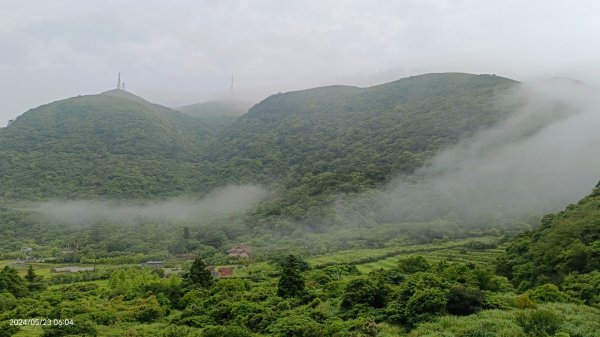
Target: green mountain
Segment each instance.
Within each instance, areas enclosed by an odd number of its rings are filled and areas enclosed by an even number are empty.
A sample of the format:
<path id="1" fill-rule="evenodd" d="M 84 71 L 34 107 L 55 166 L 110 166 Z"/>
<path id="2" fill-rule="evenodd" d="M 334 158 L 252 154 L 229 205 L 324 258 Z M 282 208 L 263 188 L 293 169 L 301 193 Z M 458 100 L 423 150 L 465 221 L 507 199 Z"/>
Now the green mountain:
<path id="1" fill-rule="evenodd" d="M 214 130 L 220 130 L 234 123 L 235 120 L 248 111 L 252 104 L 244 101 L 230 100 L 217 100 L 213 101 L 209 101 L 196 104 L 179 107 L 174 109 L 196 118 L 200 118 L 207 122 Z"/>
<path id="2" fill-rule="evenodd" d="M 247 112 L 252 105 L 252 103 L 234 100 L 216 100 L 214 101 L 209 101 L 175 108 L 175 110 L 182 112 L 191 116 L 208 119 L 224 117 L 238 117 Z"/>
<path id="3" fill-rule="evenodd" d="M 524 289 L 550 282 L 558 284 L 565 282 L 566 285 L 576 283 L 576 279 L 583 277 L 595 278 L 595 282 L 600 286 L 600 182 L 591 194 L 577 203 L 569 206 L 562 212 L 545 216 L 541 222 L 541 226 L 534 230 L 523 234 L 516 238 L 507 249 L 507 253 L 499 260 L 498 271 L 512 279 L 519 288 Z M 600 305 L 600 293 L 596 287 L 589 296 L 594 295 L 596 303 Z"/>
<path id="4" fill-rule="evenodd" d="M 116 198 L 156 198 L 207 191 L 212 187 L 233 183 L 257 183 L 271 186 L 281 193 L 260 211 L 270 215 L 292 215 L 300 220 L 328 203 L 327 197 L 337 193 L 356 192 L 384 183 L 398 173 L 410 173 L 420 167 L 437 151 L 497 122 L 505 113 L 494 104 L 494 97 L 517 83 L 499 76 L 447 73 L 416 76 L 369 88 L 334 86 L 273 95 L 256 105 L 230 125 L 216 127 L 210 119 L 222 116 L 233 117 L 241 113 L 233 102 L 202 104 L 181 108 L 186 114 L 152 103 L 122 90 L 113 90 L 97 95 L 76 97 L 48 104 L 26 112 L 8 127 L 0 130 L 1 198 L 18 199 L 103 197 Z"/>
<path id="5" fill-rule="evenodd" d="M 410 173 L 421 166 L 437 151 L 475 133 L 479 129 L 492 125 L 506 114 L 494 102 L 496 95 L 514 86 L 518 82 L 497 76 L 454 73 L 415 76 L 368 88 L 333 86 L 274 95 L 257 104 L 213 140 L 204 157 L 216 171 L 216 179 L 232 179 L 276 183 L 288 192 L 264 212 L 271 214 L 295 214 L 302 219 L 309 209 L 315 207 L 315 196 L 358 191 L 385 183 L 393 176 Z"/>
<path id="6" fill-rule="evenodd" d="M 517 83 L 509 79 L 488 75 L 452 74 L 448 73 L 417 76 L 365 89 L 343 86 L 333 86 L 275 95 L 271 96 L 255 106 L 216 138 L 206 155 L 206 159 L 228 167 L 228 171 L 252 175 L 265 180 L 270 180 L 294 175 L 300 178 L 307 174 L 317 175 L 326 172 L 347 176 L 358 173 L 373 181 L 385 181 L 391 173 L 409 172 L 421 166 L 425 160 L 439 149 L 473 133 L 483 127 L 492 125 L 503 116 L 503 112 L 493 105 L 494 95 Z"/>
<path id="7" fill-rule="evenodd" d="M 0 129 L 0 169 L 3 173 L 0 182 L 3 187 L 0 196 L 6 199 L 36 199 L 50 197 L 73 198 L 102 196 L 120 198 L 147 198 L 179 194 L 187 187 L 186 178 L 197 169 L 199 158 L 199 148 L 212 136 L 210 127 L 203 121 L 165 107 L 150 103 L 141 98 L 122 90 L 111 90 L 98 95 L 81 96 L 55 102 L 28 111 L 19 117 L 8 127 Z"/>
<path id="8" fill-rule="evenodd" d="M 210 135 L 210 129 L 199 120 L 190 118 L 183 114 L 162 106 L 149 103 L 141 98 L 121 90 L 112 90 L 98 95 L 80 96 L 52 103 L 30 110 L 15 120 L 13 124 L 0 133 L 2 141 L 1 148 L 19 151 L 47 151 L 69 153 L 92 152 L 96 154 L 108 153 L 169 158 L 173 159 L 190 160 L 197 156 L 197 146 Z"/>

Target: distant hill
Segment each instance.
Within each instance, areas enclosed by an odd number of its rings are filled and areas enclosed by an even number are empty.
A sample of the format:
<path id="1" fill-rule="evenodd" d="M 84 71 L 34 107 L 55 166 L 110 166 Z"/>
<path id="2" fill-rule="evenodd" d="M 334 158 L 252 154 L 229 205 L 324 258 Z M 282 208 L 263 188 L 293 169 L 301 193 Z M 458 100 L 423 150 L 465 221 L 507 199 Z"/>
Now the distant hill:
<path id="1" fill-rule="evenodd" d="M 191 116 L 210 119 L 210 118 L 229 117 L 238 117 L 246 113 L 253 104 L 249 102 L 232 100 L 217 100 L 213 101 L 209 101 L 175 108 L 175 110 L 182 112 Z"/>
<path id="2" fill-rule="evenodd" d="M 253 104 L 245 101 L 227 100 L 216 100 L 175 108 L 175 110 L 182 112 L 190 116 L 203 119 L 212 126 L 218 129 L 222 129 L 232 124 L 239 117 L 248 111 Z"/>
<path id="3" fill-rule="evenodd" d="M 132 198 L 179 194 L 186 184 L 182 170 L 193 171 L 199 159 L 199 148 L 212 136 L 211 129 L 204 121 L 147 101 L 123 90 L 111 90 L 101 94 L 75 97 L 44 105 L 28 111 L 19 117 L 8 127 L 0 129 L 0 164 L 2 172 L 0 183 L 3 187 L 0 196 L 7 198 L 84 197 L 97 196 Z"/>

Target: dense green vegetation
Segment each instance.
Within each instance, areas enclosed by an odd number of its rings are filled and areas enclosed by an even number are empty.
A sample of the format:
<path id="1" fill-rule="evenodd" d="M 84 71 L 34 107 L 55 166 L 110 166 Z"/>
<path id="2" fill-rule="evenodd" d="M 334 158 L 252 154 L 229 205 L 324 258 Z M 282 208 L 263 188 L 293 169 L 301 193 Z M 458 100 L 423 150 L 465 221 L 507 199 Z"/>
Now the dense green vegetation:
<path id="1" fill-rule="evenodd" d="M 454 73 L 417 76 L 378 86 L 362 89 L 351 87 L 328 87 L 274 95 L 255 106 L 231 125 L 221 130 L 205 118 L 192 118 L 167 108 L 152 104 L 121 90 L 113 90 L 100 95 L 84 96 L 52 103 L 26 112 L 8 127 L 0 130 L 1 197 L 6 200 L 64 199 L 101 197 L 127 199 L 147 199 L 186 195 L 200 195 L 216 187 L 233 183 L 256 183 L 272 187 L 277 192 L 258 212 L 253 224 L 271 225 L 284 217 L 313 226 L 316 222 L 335 223 L 328 207 L 334 194 L 358 192 L 380 185 L 399 173 L 409 173 L 418 168 L 438 150 L 500 120 L 506 112 L 493 103 L 496 96 L 517 82 L 497 76 Z M 210 110 L 215 108 L 192 106 L 183 111 Z"/>
<path id="2" fill-rule="evenodd" d="M 391 173 L 409 172 L 421 166 L 426 158 L 441 147 L 452 144 L 501 119 L 504 112 L 494 104 L 495 95 L 515 84 L 511 79 L 488 75 L 449 74 L 428 74 L 364 89 L 336 86 L 273 95 L 255 106 L 215 140 L 207 155 L 208 159 L 226 167 L 232 176 L 258 176 L 266 180 L 292 178 L 288 183 L 299 183 L 303 179 L 319 179 L 319 175 L 328 176 L 329 183 L 339 183 L 338 179 L 365 179 L 373 183 L 388 179 Z"/>
<path id="3" fill-rule="evenodd" d="M 205 122 L 164 107 L 147 102 L 138 97 L 123 91 L 112 90 L 98 95 L 82 96 L 52 103 L 30 110 L 17 118 L 9 127 L 0 130 L 0 169 L 3 173 L 0 182 L 3 187 L 0 196 L 5 200 L 34 200 L 44 198 L 90 198 L 99 197 L 148 199 L 180 194 L 192 188 L 185 182 L 190 178 L 197 179 L 198 162 L 200 157 L 199 147 L 211 137 L 211 130 Z"/>
<path id="4" fill-rule="evenodd" d="M 370 187 L 379 186 L 398 174 L 411 172 L 420 167 L 437 151 L 501 120 L 507 113 L 495 104 L 495 97 L 514 85 L 514 81 L 496 76 L 449 73 L 417 76 L 365 89 L 342 86 L 326 87 L 274 95 L 259 103 L 218 136 L 207 150 L 205 157 L 218 172 L 217 179 L 234 179 L 275 183 L 283 192 L 259 211 L 261 219 L 266 215 L 274 221 L 289 218 L 313 225 L 319 222 L 335 222 L 328 210 L 318 206 L 330 203 L 329 195 L 358 192 Z"/>
<path id="5" fill-rule="evenodd" d="M 513 279 L 515 285 L 524 290 L 550 282 L 570 288 L 575 293 L 587 293 L 585 302 L 589 304 L 600 303 L 600 292 L 584 289 L 589 286 L 596 287 L 600 282 L 600 215 L 600 182 L 591 195 L 583 199 L 575 205 L 570 205 L 562 212 L 545 216 L 541 221 L 541 226 L 533 231 L 522 234 L 508 247 L 506 256 L 501 259 L 498 268 L 499 272 Z"/>
<path id="6" fill-rule="evenodd" d="M 26 291 L 33 281 L 40 283 L 34 268 L 22 278 L 10 267 L 4 268 L 0 274 L 0 320 L 5 321 L 13 317 L 31 318 L 72 319 L 77 323 L 71 326 L 23 327 L 6 329 L 17 336 L 49 336 L 71 334 L 90 336 L 260 336 L 433 336 L 598 336 L 600 310 L 594 307 L 575 304 L 581 297 L 553 285 L 545 285 L 533 288 L 524 293 L 516 292 L 507 278 L 494 274 L 492 266 L 475 262 L 449 262 L 443 259 L 433 263 L 418 255 L 402 256 L 392 268 L 375 270 L 367 274 L 361 273 L 353 264 L 341 263 L 315 269 L 297 256 L 290 255 L 275 259 L 270 264 L 255 264 L 236 277 L 222 278 L 204 282 L 210 277 L 202 260 L 196 258 L 188 274 L 163 276 L 158 270 L 135 267 L 115 269 L 106 282 L 79 282 Z M 490 241 L 473 241 L 464 249 L 484 251 L 489 249 L 474 243 Z"/>
<path id="7" fill-rule="evenodd" d="M 398 174 L 410 175 L 439 151 L 503 119 L 507 112 L 494 103 L 495 96 L 512 88 L 516 82 L 492 75 L 428 74 L 369 88 L 335 86 L 273 95 L 243 114 L 227 104 L 202 104 L 179 109 L 187 114 L 153 104 L 121 90 L 56 102 L 30 110 L 0 133 L 0 336 L 302 336 L 306 337 L 413 336 L 561 336 L 600 336 L 600 183 L 591 195 L 557 214 L 545 216 L 538 227 L 535 220 L 470 224 L 444 217 L 427 223 L 384 223 L 362 208 L 364 222 L 349 224 L 332 208 L 338 197 L 372 193 Z M 271 192 L 256 209 L 213 215 L 208 211 L 174 221 L 158 217 L 123 221 L 109 217 L 86 221 L 63 221 L 40 212 L 40 201 L 76 199 L 113 201 L 115 207 L 141 205 L 176 197 L 196 200 L 220 185 L 250 183 L 266 186 Z M 74 325 L 10 326 L 10 319 L 73 319 Z M 243 243 L 251 247 L 250 259 L 228 256 L 228 249 Z M 70 265 L 90 269 L 69 274 L 51 269 Z M 230 196 L 220 203 L 235 203 Z"/>

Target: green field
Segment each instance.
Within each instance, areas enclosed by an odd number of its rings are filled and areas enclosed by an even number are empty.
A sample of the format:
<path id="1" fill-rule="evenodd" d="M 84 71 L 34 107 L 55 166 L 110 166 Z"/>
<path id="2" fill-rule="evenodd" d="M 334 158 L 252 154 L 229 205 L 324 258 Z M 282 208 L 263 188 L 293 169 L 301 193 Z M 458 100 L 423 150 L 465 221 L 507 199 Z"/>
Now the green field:
<path id="1" fill-rule="evenodd" d="M 497 248 L 479 251 L 466 249 L 446 248 L 442 248 L 430 251 L 412 254 L 408 254 L 400 255 L 379 260 L 375 262 L 362 264 L 358 264 L 357 267 L 361 272 L 366 273 L 380 269 L 390 269 L 394 267 L 398 264 L 399 259 L 409 256 L 419 255 L 434 263 L 443 260 L 451 262 L 458 262 L 483 264 L 488 265 L 493 264 L 496 258 L 504 252 L 504 248 Z"/>
<path id="2" fill-rule="evenodd" d="M 496 237 L 483 237 L 481 238 L 470 238 L 456 241 L 395 247 L 389 247 L 378 249 L 368 249 L 341 251 L 326 255 L 317 256 L 307 260 L 314 267 L 319 268 L 334 264 L 339 264 L 346 263 L 355 265 L 363 272 L 368 272 L 380 268 L 387 269 L 391 268 L 397 264 L 398 259 L 412 255 L 420 255 L 432 261 L 438 261 L 444 259 L 457 262 L 470 262 L 486 264 L 493 263 L 496 257 L 504 251 L 504 246 L 482 250 L 475 250 L 466 247 L 471 243 L 479 242 L 487 244 L 492 244 L 500 239 Z"/>

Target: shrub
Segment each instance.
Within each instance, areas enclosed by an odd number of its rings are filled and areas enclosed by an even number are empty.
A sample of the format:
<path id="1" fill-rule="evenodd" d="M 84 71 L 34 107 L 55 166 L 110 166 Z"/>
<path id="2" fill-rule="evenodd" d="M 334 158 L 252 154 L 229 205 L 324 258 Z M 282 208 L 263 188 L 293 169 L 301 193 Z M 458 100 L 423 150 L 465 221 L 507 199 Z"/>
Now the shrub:
<path id="1" fill-rule="evenodd" d="M 455 315 L 469 315 L 479 311 L 482 309 L 484 301 L 484 294 L 478 289 L 470 287 L 466 287 L 461 285 L 456 285 L 451 288 L 448 294 L 448 301 L 446 307 L 448 313 Z"/>
<path id="2" fill-rule="evenodd" d="M 469 331 L 460 337 L 497 337 L 498 335 L 496 333 L 483 331 L 479 330 L 471 330 Z"/>
<path id="3" fill-rule="evenodd" d="M 547 302 L 561 302 L 565 300 L 566 296 L 560 291 L 556 285 L 552 284 L 545 284 L 540 286 L 533 288 L 527 291 L 527 292 L 531 299 L 536 300 L 534 301 L 544 303 Z"/>
<path id="4" fill-rule="evenodd" d="M 185 326 L 183 326 L 169 325 L 163 332 L 162 337 L 202 337 L 202 335 L 201 330 Z"/>
<path id="5" fill-rule="evenodd" d="M 202 337 L 225 337 L 223 336 L 232 337 L 252 337 L 252 333 L 244 328 L 237 326 L 209 326 L 204 329 L 202 333 Z"/>
<path id="6" fill-rule="evenodd" d="M 94 323 L 86 319 L 74 319 L 74 325 L 52 325 L 43 327 L 44 331 L 40 337 L 50 337 L 73 336 L 79 336 L 94 337 L 98 336 L 98 332 Z"/>
<path id="7" fill-rule="evenodd" d="M 134 315 L 135 319 L 139 322 L 144 323 L 152 322 L 158 319 L 164 315 L 164 311 L 158 302 L 155 296 L 152 295 L 146 299 L 142 300 L 136 300 L 136 310 Z"/>
<path id="8" fill-rule="evenodd" d="M 419 322 L 425 321 L 443 313 L 444 313 L 447 301 L 446 295 L 442 290 L 434 288 L 427 288 L 425 289 L 419 290 L 407 301 L 405 309 L 405 317 L 408 324 L 413 325 Z"/>
<path id="9" fill-rule="evenodd" d="M 385 306 L 385 302 L 386 292 L 383 285 L 378 285 L 365 277 L 361 277 L 351 280 L 344 289 L 344 293 L 342 297 L 341 306 L 342 310 L 348 310 L 357 305 L 362 304 L 377 308 L 381 308 Z"/>
<path id="10" fill-rule="evenodd" d="M 399 259 L 397 269 L 401 273 L 412 274 L 418 272 L 425 272 L 430 270 L 431 266 L 427 260 L 421 256 L 412 256 L 408 257 Z"/>
<path id="11" fill-rule="evenodd" d="M 281 337 L 322 337 L 322 326 L 309 318 L 304 316 L 291 315 L 279 319 L 268 328 L 272 336 Z"/>
<path id="12" fill-rule="evenodd" d="M 560 328 L 562 324 L 562 318 L 551 311 L 547 310 L 532 310 L 519 313 L 516 320 L 518 325 L 522 327 L 524 332 L 528 335 L 534 337 L 542 337 L 554 335 Z"/>
<path id="13" fill-rule="evenodd" d="M 517 308 L 524 309 L 533 309 L 537 307 L 536 303 L 532 300 L 531 299 L 527 293 L 520 295 L 517 299 Z"/>
<path id="14" fill-rule="evenodd" d="M 0 294 L 0 312 L 3 312 L 14 309 L 17 306 L 18 302 L 14 295 L 8 292 L 3 292 L 1 293 Z"/>
<path id="15" fill-rule="evenodd" d="M 15 325 L 11 325 L 8 322 L 0 324 L 0 337 L 9 337 L 14 335 L 18 332 L 20 331 L 20 327 Z"/>

